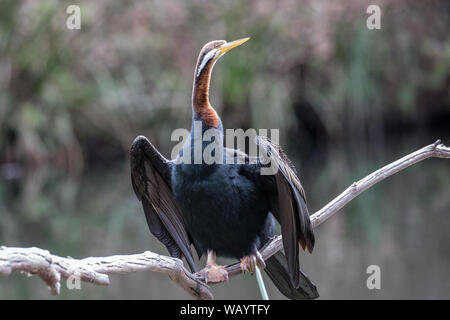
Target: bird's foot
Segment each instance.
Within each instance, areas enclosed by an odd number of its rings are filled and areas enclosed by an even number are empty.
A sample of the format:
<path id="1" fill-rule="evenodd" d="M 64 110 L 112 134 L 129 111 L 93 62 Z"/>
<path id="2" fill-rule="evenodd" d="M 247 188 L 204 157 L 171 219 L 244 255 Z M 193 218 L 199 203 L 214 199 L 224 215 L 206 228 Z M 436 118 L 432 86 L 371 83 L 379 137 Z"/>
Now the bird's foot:
<path id="1" fill-rule="evenodd" d="M 264 269 L 266 265 L 265 264 L 264 260 L 261 255 L 257 250 L 256 253 L 248 256 L 246 256 L 240 259 L 240 265 L 241 269 L 244 273 L 248 272 L 252 274 L 256 271 L 256 267 L 259 267 L 260 269 Z"/>
<path id="2" fill-rule="evenodd" d="M 218 283 L 228 281 L 228 273 L 225 266 L 223 266 L 215 264 L 209 264 L 211 265 L 206 265 L 203 269 L 197 272 L 197 273 L 200 277 L 202 279 L 207 283 Z"/>

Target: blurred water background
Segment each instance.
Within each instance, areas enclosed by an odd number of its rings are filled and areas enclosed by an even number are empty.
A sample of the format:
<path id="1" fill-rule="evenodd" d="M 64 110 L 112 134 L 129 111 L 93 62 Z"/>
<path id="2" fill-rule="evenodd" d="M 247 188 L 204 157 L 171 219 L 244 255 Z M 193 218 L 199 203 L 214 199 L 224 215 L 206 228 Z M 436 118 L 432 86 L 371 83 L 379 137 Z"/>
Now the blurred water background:
<path id="1" fill-rule="evenodd" d="M 55 254 L 77 258 L 142 252 L 148 249 L 166 255 L 166 249 L 149 234 L 141 207 L 132 192 L 127 152 L 135 136 L 143 133 L 168 157 L 175 142 L 169 142 L 172 129 L 190 127 L 191 113 L 190 102 L 193 70 L 197 55 L 203 44 L 214 39 L 233 40 L 251 35 L 252 40 L 222 58 L 213 71 L 211 101 L 221 116 L 225 128 L 279 128 L 281 143 L 297 167 L 307 194 L 310 213 L 315 212 L 354 181 L 382 166 L 439 138 L 450 145 L 450 5 L 448 1 L 293 1 L 116 1 L 31 1 L 1 0 L 0 5 L 0 245 L 46 248 Z M 301 263 L 304 270 L 316 284 L 323 299 L 413 299 L 450 298 L 450 162 L 433 158 L 414 166 L 375 186 L 353 201 L 338 214 L 316 229 L 317 244 L 313 255 L 301 254 Z M 190 298 L 164 275 L 154 272 L 112 276 L 109 287 L 98 287 L 82 283 L 82 290 L 68 290 L 63 283 L 60 299 L 96 298 L 127 299 Z M 16 273 L 8 278 L 0 279 L 0 299 L 54 299 L 41 280 Z M 213 288 L 214 297 L 225 299 L 260 298 L 254 277 L 247 275 Z M 368 30 L 366 9 L 369 4 L 378 4 L 382 11 L 382 30 Z M 68 30 L 66 9 L 72 3 L 81 7 L 81 30 Z M 381 290 L 369 290 L 366 286 L 368 265 L 378 265 L 381 269 Z M 269 297 L 283 298 L 268 280 Z"/>

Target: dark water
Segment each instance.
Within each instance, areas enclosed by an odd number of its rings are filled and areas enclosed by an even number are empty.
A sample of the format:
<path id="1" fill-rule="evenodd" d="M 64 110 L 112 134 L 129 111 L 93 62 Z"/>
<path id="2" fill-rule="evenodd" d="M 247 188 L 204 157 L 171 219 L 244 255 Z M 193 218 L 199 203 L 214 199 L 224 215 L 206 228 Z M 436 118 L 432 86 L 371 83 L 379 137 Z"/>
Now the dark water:
<path id="1" fill-rule="evenodd" d="M 388 179 L 367 191 L 315 230 L 317 242 L 313 255 L 301 254 L 302 268 L 317 285 L 322 299 L 413 299 L 450 298 L 450 161 L 431 158 Z M 0 183 L 0 245 L 13 246 L 36 246 L 50 250 L 54 254 L 79 258 L 90 256 L 139 253 L 149 249 L 166 255 L 165 249 L 149 234 L 141 208 L 132 191 L 127 162 L 119 166 L 99 169 L 90 168 L 81 178 L 70 178 L 52 168 L 46 168 L 26 173 L 18 179 L 7 180 L 3 178 Z M 311 214 L 319 209 L 354 181 L 382 166 L 433 141 L 405 143 L 398 141 L 376 152 L 367 147 L 357 151 L 337 147 L 329 151 L 326 156 L 297 163 L 308 197 Z M 156 273 L 138 273 L 112 276 L 110 287 L 99 287 L 83 283 L 80 290 L 68 290 L 63 281 L 60 298 L 71 299 L 86 298 L 127 299 L 190 298 L 187 294 L 175 285 L 164 275 Z M 0 279 L 0 299 L 33 298 L 45 299 L 53 298 L 40 279 L 16 273 L 9 277 Z M 215 298 L 228 299 L 259 298 L 255 277 L 248 275 L 230 279 L 229 283 L 212 287 Z M 369 290 L 366 285 L 368 276 L 366 272 L 368 265 L 378 265 L 381 271 L 381 289 Z M 273 299 L 282 297 L 268 280 L 268 294 Z"/>

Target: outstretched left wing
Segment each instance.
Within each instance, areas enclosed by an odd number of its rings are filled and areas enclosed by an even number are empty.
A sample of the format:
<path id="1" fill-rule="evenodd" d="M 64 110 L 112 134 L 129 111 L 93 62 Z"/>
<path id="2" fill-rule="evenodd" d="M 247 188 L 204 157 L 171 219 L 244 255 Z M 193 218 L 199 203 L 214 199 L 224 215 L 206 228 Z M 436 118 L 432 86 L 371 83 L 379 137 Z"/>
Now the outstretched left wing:
<path id="1" fill-rule="evenodd" d="M 264 150 L 272 163 L 278 170 L 272 175 L 261 176 L 260 180 L 270 191 L 268 197 L 270 204 L 272 213 L 279 222 L 281 226 L 283 245 L 287 259 L 289 272 L 293 286 L 298 289 L 300 284 L 299 246 L 312 252 L 315 240 L 306 203 L 306 198 L 304 190 L 291 163 L 280 147 L 264 137 L 258 136 L 256 142 L 258 146 Z"/>
<path id="2" fill-rule="evenodd" d="M 196 273 L 196 268 L 191 249 L 191 241 L 185 226 L 182 214 L 173 195 L 171 188 L 171 170 L 172 162 L 163 157 L 145 136 L 138 136 L 133 142 L 130 153 L 131 169 L 131 178 L 134 191 L 137 197 L 142 203 L 148 226 L 153 235 L 166 246 L 169 252 L 172 257 L 180 258 L 185 257 L 192 271 Z"/>

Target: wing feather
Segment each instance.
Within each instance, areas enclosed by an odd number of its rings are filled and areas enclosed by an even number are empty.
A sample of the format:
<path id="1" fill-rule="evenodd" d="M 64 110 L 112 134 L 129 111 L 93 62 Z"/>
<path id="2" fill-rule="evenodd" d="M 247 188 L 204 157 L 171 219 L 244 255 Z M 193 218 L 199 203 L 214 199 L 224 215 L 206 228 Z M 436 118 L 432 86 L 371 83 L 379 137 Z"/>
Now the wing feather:
<path id="1" fill-rule="evenodd" d="M 270 179 L 275 179 L 277 197 L 270 197 L 274 203 L 271 204 L 274 215 L 280 223 L 282 232 L 283 244 L 288 263 L 289 271 L 293 285 L 298 289 L 299 283 L 299 272 L 300 268 L 299 261 L 299 243 L 302 248 L 312 252 L 314 246 L 315 240 L 306 203 L 306 195 L 294 168 L 286 155 L 279 146 L 273 143 L 267 137 L 257 136 L 256 141 L 257 145 L 265 151 L 264 157 L 268 157 L 270 159 L 264 159 L 263 163 L 268 163 L 267 160 L 271 161 L 277 169 L 274 173 L 274 178 L 270 176 L 265 180 L 273 184 Z"/>
<path id="2" fill-rule="evenodd" d="M 131 178 L 133 188 L 137 197 L 142 203 L 148 226 L 153 235 L 166 246 L 171 256 L 178 258 L 185 257 L 192 271 L 196 271 L 195 265 L 190 245 L 191 241 L 185 226 L 182 214 L 178 206 L 170 188 L 170 178 L 171 162 L 164 158 L 149 141 L 148 139 L 142 136 L 138 136 L 133 143 L 130 153 L 131 167 Z"/>

